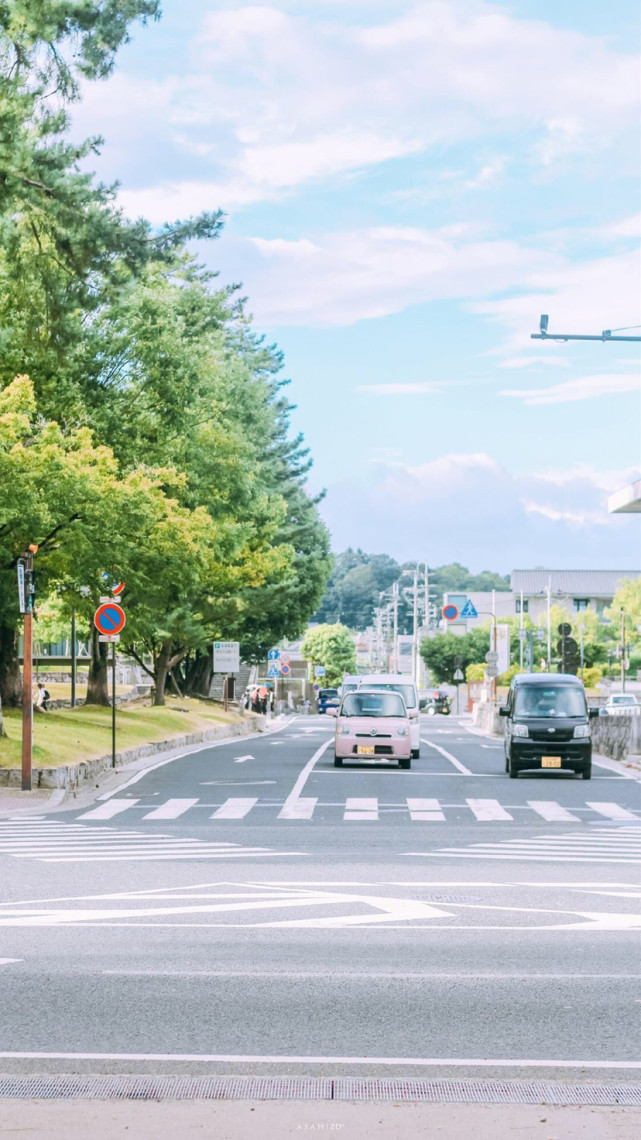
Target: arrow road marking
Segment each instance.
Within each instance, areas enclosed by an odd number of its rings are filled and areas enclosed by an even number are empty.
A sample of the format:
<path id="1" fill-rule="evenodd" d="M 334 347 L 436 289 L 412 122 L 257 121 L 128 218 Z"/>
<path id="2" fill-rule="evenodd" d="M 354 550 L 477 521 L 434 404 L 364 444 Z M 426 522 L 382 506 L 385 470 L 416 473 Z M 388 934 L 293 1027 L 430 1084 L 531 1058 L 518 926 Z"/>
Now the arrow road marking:
<path id="1" fill-rule="evenodd" d="M 234 762 L 236 763 L 240 763 L 244 762 L 248 760 L 252 760 L 254 759 L 253 755 L 248 754 L 248 755 L 243 756 L 236 758 L 235 758 Z"/>

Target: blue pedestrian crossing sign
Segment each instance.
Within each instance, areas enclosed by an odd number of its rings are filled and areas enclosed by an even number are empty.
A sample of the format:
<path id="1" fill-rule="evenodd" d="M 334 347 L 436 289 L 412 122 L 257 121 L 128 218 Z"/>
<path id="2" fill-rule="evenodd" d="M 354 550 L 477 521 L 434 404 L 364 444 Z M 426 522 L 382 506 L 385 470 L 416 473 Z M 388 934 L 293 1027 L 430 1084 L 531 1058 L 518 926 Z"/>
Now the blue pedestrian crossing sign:
<path id="1" fill-rule="evenodd" d="M 268 678 L 275 678 L 280 675 L 280 671 L 275 664 L 270 664 L 268 668 Z"/>
<path id="2" fill-rule="evenodd" d="M 459 616 L 463 619 L 472 619 L 478 617 L 478 613 L 472 601 L 468 598 L 464 607 Z"/>
<path id="3" fill-rule="evenodd" d="M 271 648 L 268 653 L 268 661 L 277 661 L 280 656 L 280 652 L 278 648 Z"/>

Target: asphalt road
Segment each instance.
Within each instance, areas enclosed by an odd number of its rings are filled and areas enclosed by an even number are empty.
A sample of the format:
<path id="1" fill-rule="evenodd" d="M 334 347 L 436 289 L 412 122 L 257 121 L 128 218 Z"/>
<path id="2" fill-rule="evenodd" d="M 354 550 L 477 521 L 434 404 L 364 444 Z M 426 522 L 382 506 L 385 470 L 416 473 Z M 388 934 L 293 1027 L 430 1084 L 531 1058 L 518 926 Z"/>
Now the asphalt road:
<path id="1" fill-rule="evenodd" d="M 639 1079 L 640 956 L 639 871 L 641 804 L 638 780 L 597 765 L 591 782 L 555 771 L 507 780 L 500 743 L 472 731 L 466 718 L 424 718 L 422 755 L 409 772 L 379 765 L 333 769 L 331 719 L 300 716 L 269 736 L 200 749 L 96 794 L 40 818 L 0 819 L 0 970 L 4 981 L 0 1055 L 3 1072 L 190 1072 L 404 1076 L 520 1076 L 618 1081 Z"/>

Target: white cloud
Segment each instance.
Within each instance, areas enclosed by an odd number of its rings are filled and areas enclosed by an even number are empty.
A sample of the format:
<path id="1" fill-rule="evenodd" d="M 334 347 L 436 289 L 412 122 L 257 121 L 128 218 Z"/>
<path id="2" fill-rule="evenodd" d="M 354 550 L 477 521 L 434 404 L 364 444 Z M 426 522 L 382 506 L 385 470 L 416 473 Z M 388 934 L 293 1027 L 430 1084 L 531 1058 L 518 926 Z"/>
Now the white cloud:
<path id="1" fill-rule="evenodd" d="M 362 385 L 357 388 L 358 392 L 370 393 L 385 396 L 428 395 L 439 394 L 442 390 L 442 385 L 436 382 L 425 381 L 427 382 L 417 382 Z"/>
<path id="2" fill-rule="evenodd" d="M 348 325 L 356 321 L 401 311 L 409 305 L 450 298 L 478 298 L 520 286 L 535 267 L 555 260 L 537 250 L 509 241 L 476 240 L 466 227 L 446 227 L 434 230 L 392 226 L 318 236 L 315 240 L 249 239 L 256 255 L 244 274 L 251 288 L 252 306 L 261 322 L 276 325 Z"/>
<path id="3" fill-rule="evenodd" d="M 329 14 L 302 0 L 289 14 L 278 5 L 238 5 L 209 13 L 194 34 L 188 66 L 149 84 L 120 74 L 94 90 L 90 105 L 75 111 L 79 125 L 89 121 L 115 142 L 120 131 L 129 136 L 136 130 L 143 152 L 149 137 L 165 138 L 166 168 L 140 188 L 148 194 L 160 186 L 183 214 L 180 199 L 208 198 L 213 187 L 223 208 L 274 198 L 313 181 L 327 181 L 422 150 L 470 140 L 502 138 L 511 130 L 520 141 L 519 154 L 544 167 L 567 155 L 615 146 L 625 130 L 635 130 L 638 112 L 638 66 L 634 53 L 616 50 L 606 38 L 557 29 L 541 20 L 525 20 L 480 0 L 397 0 L 398 16 L 390 21 L 376 14 L 376 5 L 365 7 L 358 23 Z M 487 160 L 467 188 L 484 188 L 501 176 L 505 160 L 500 156 Z M 199 160 L 198 171 L 187 177 L 175 177 L 177 155 Z"/>
<path id="4" fill-rule="evenodd" d="M 332 531 L 335 550 L 357 545 L 367 549 L 384 549 L 399 559 L 425 558 L 436 563 L 457 560 L 475 568 L 491 567 L 506 572 L 516 565 L 535 565 L 544 560 L 545 551 L 553 550 L 555 564 L 562 567 L 634 567 L 638 561 L 637 547 L 631 540 L 635 519 L 607 514 L 608 489 L 614 478 L 624 483 L 632 472 L 600 472 L 584 466 L 566 472 L 514 475 L 487 453 L 472 454 L 447 454 L 413 467 L 395 458 L 377 464 L 367 485 L 357 485 L 353 480 L 331 487 L 321 508 Z"/>
<path id="5" fill-rule="evenodd" d="M 553 387 L 518 390 L 507 390 L 500 392 L 501 396 L 520 398 L 527 405 L 557 404 L 641 390 L 641 380 L 638 372 L 630 374 L 616 374 L 606 373 L 571 379 Z"/>

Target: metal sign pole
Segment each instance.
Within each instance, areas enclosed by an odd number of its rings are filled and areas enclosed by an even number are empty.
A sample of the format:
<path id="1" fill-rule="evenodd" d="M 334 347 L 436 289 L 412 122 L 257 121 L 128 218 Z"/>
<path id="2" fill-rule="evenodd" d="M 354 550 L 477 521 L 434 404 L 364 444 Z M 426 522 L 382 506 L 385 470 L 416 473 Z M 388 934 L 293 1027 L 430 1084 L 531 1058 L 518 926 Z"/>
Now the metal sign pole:
<path id="1" fill-rule="evenodd" d="M 32 611 L 28 609 L 24 617 L 23 654 L 23 699 L 22 722 L 22 791 L 32 791 L 32 745 L 33 723 L 32 636 Z"/>
<path id="2" fill-rule="evenodd" d="M 76 674 L 77 670 L 76 649 L 76 617 L 75 610 L 72 610 L 71 619 L 71 706 L 73 709 L 76 705 Z"/>
<path id="3" fill-rule="evenodd" d="M 116 644 L 114 640 L 112 643 L 112 767 L 116 768 Z"/>

